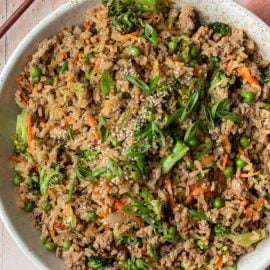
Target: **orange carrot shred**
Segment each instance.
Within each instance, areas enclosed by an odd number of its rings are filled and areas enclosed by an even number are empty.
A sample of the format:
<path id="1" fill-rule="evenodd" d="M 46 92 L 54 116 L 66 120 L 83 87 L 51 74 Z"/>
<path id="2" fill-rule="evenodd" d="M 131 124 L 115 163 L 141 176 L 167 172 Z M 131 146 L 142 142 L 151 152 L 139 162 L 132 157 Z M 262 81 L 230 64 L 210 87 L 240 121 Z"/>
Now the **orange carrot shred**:
<path id="1" fill-rule="evenodd" d="M 216 262 L 216 268 L 220 269 L 221 267 L 222 269 L 223 263 L 223 256 L 218 256 L 218 258 Z"/>
<path id="2" fill-rule="evenodd" d="M 96 127 L 94 130 L 94 135 L 96 140 L 99 141 L 100 141 L 100 138 L 99 133 Z"/>
<path id="3" fill-rule="evenodd" d="M 244 213 L 248 218 L 252 218 L 253 216 L 253 211 L 249 209 L 245 209 L 244 212 Z"/>
<path id="4" fill-rule="evenodd" d="M 227 152 L 224 156 L 222 164 L 222 171 L 224 171 L 228 162 L 229 153 L 228 155 Z"/>
<path id="5" fill-rule="evenodd" d="M 139 35 L 138 32 L 133 32 L 125 35 L 123 35 L 114 39 L 117 41 L 123 41 L 130 40 L 138 38 Z"/>
<path id="6" fill-rule="evenodd" d="M 256 78 L 252 76 L 249 70 L 246 66 L 242 66 L 237 69 L 237 71 L 238 75 L 247 81 L 250 85 L 257 84 L 258 84 L 258 82 Z"/>
<path id="7" fill-rule="evenodd" d="M 245 199 L 240 203 L 240 206 L 244 208 L 246 205 L 247 207 L 247 205 L 249 202 L 249 200 Z"/>
<path id="8" fill-rule="evenodd" d="M 97 56 L 95 59 L 94 64 L 95 62 L 94 71 L 95 72 L 97 73 L 100 72 L 101 68 L 101 60 L 102 60 L 100 56 Z"/>
<path id="9" fill-rule="evenodd" d="M 92 126 L 97 126 L 98 123 L 96 119 L 90 114 L 88 117 L 88 121 L 91 127 Z"/>
<path id="10" fill-rule="evenodd" d="M 205 157 L 200 160 L 202 166 L 204 167 L 209 165 L 214 161 L 215 161 L 216 158 L 214 154 L 212 155 L 210 155 Z"/>
<path id="11" fill-rule="evenodd" d="M 115 208 L 118 210 L 122 210 L 125 206 L 125 205 L 121 200 L 117 200 L 114 204 Z"/>
<path id="12" fill-rule="evenodd" d="M 196 64 L 194 70 L 193 74 L 194 72 L 194 76 L 199 77 L 201 74 L 202 70 L 201 66 Z"/>
<path id="13" fill-rule="evenodd" d="M 18 163 L 25 162 L 25 161 L 22 157 L 14 155 L 12 155 L 10 159 Z"/>
<path id="14" fill-rule="evenodd" d="M 28 146 L 31 151 L 34 151 L 34 148 L 32 138 L 32 120 L 30 112 L 28 112 L 27 115 L 27 142 Z"/>
<path id="15" fill-rule="evenodd" d="M 256 203 L 252 206 L 253 208 L 259 210 L 257 209 L 261 209 L 264 205 L 264 203 L 265 199 L 263 198 L 259 198 L 261 199 L 258 199 Z"/>
<path id="16" fill-rule="evenodd" d="M 241 155 L 245 155 L 245 154 L 244 150 L 240 147 L 238 149 L 238 153 Z"/>
<path id="17" fill-rule="evenodd" d="M 145 19 L 152 19 L 156 20 L 160 18 L 160 15 L 157 13 L 152 13 L 143 17 L 147 18 Z"/>

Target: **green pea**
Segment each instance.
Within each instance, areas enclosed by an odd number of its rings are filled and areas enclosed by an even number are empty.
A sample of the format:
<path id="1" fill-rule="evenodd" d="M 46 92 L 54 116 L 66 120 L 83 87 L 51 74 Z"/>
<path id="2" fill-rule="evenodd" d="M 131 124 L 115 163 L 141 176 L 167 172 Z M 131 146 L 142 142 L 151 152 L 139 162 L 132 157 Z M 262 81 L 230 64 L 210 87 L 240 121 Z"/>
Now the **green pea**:
<path id="1" fill-rule="evenodd" d="M 23 209 L 25 212 L 29 213 L 33 211 L 34 207 L 34 203 L 31 201 L 29 201 Z"/>
<path id="2" fill-rule="evenodd" d="M 187 142 L 189 146 L 194 147 L 198 145 L 198 140 L 196 136 L 195 136 L 192 138 Z"/>
<path id="3" fill-rule="evenodd" d="M 92 74 L 92 73 L 88 71 L 86 72 L 85 73 L 85 77 L 87 80 L 91 80 Z"/>
<path id="4" fill-rule="evenodd" d="M 168 43 L 168 47 L 170 50 L 170 52 L 174 52 L 176 49 L 178 45 L 179 44 L 175 41 L 171 41 Z"/>
<path id="5" fill-rule="evenodd" d="M 248 91 L 244 91 L 242 94 L 242 95 L 244 102 L 248 102 L 246 103 L 253 102 L 255 99 L 255 94 L 252 92 Z"/>
<path id="6" fill-rule="evenodd" d="M 226 265 L 225 270 L 237 270 L 237 264 L 235 264 L 231 266 L 227 266 Z"/>
<path id="7" fill-rule="evenodd" d="M 141 52 L 141 51 L 140 47 L 133 45 L 129 46 L 128 46 L 124 49 L 124 53 L 125 51 L 129 56 L 136 57 L 140 56 Z"/>
<path id="8" fill-rule="evenodd" d="M 47 201 L 43 201 L 41 204 L 41 208 L 46 212 L 50 211 L 52 209 L 52 205 Z"/>
<path id="9" fill-rule="evenodd" d="M 213 207 L 219 209 L 223 207 L 224 205 L 224 200 L 222 198 L 218 197 L 216 197 L 213 202 Z"/>
<path id="10" fill-rule="evenodd" d="M 121 145 L 121 144 L 116 137 L 112 137 L 111 142 L 114 147 L 117 147 Z"/>
<path id="11" fill-rule="evenodd" d="M 46 243 L 45 241 L 44 247 L 49 251 L 54 251 L 56 248 L 56 244 L 52 242 L 48 241 Z"/>
<path id="12" fill-rule="evenodd" d="M 65 250 L 69 250 L 72 244 L 72 241 L 70 240 L 64 240 L 63 243 L 63 247 Z"/>
<path id="13" fill-rule="evenodd" d="M 233 174 L 234 172 L 234 168 L 231 166 L 227 166 L 224 171 L 223 173 L 226 178 L 230 178 Z"/>
<path id="14" fill-rule="evenodd" d="M 193 58 L 197 58 L 200 54 L 200 49 L 197 47 L 192 47 L 190 50 L 190 56 Z"/>
<path id="15" fill-rule="evenodd" d="M 251 141 L 249 137 L 247 135 L 243 135 L 240 139 L 240 145 L 245 148 L 249 146 Z"/>
<path id="16" fill-rule="evenodd" d="M 13 178 L 13 183 L 15 186 L 19 186 L 22 181 L 22 177 L 18 174 L 16 174 Z"/>
<path id="17" fill-rule="evenodd" d="M 141 258 L 137 258 L 135 262 L 137 269 L 145 269 L 145 263 L 144 259 Z"/>
<path id="18" fill-rule="evenodd" d="M 208 246 L 203 240 L 199 239 L 196 241 L 197 246 L 201 249 L 204 250 L 205 250 L 209 247 Z"/>
<path id="19" fill-rule="evenodd" d="M 168 230 L 168 234 L 175 235 L 177 234 L 177 228 L 174 226 L 170 226 Z"/>
<path id="20" fill-rule="evenodd" d="M 189 66 L 195 68 L 196 65 L 199 65 L 199 62 L 196 60 L 194 59 L 189 62 Z"/>
<path id="21" fill-rule="evenodd" d="M 141 176 L 141 173 L 138 171 L 132 171 L 131 174 L 132 179 L 135 181 L 136 181 L 140 180 Z"/>
<path id="22" fill-rule="evenodd" d="M 87 215 L 88 222 L 89 221 L 95 221 L 97 218 L 97 216 L 95 212 L 93 211 L 89 211 Z"/>
<path id="23" fill-rule="evenodd" d="M 236 166 L 239 170 L 240 169 L 244 168 L 247 164 L 243 159 L 239 158 L 236 160 Z"/>
<path id="24" fill-rule="evenodd" d="M 35 66 L 33 66 L 30 70 L 30 74 L 32 78 L 32 82 L 36 84 L 37 83 L 40 81 L 41 73 L 41 69 L 39 67 Z"/>

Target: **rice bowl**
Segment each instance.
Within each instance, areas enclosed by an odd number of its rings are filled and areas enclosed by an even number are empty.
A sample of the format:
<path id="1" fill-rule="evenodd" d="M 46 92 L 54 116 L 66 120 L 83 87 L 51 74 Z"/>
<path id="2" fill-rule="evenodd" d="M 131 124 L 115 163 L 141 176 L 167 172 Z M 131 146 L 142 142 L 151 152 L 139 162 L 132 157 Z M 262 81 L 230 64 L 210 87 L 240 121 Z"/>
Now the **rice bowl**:
<path id="1" fill-rule="evenodd" d="M 165 157 L 170 155 L 170 151 L 167 149 L 164 154 Z M 176 144 L 171 144 L 167 142 L 170 147 L 168 148 L 172 149 L 175 145 Z M 109 111 L 106 117 L 108 117 L 113 114 L 111 113 L 114 111 Z M 137 74 L 132 73 L 128 75 L 131 76 L 136 77 L 133 75 L 139 75 Z M 188 70 L 193 72 L 193 71 L 192 67 L 188 67 Z M 147 82 L 147 84 L 151 82 L 149 81 L 148 83 L 148 78 L 145 78 Z M 119 114 L 118 118 L 121 118 L 121 116 L 123 112 L 121 112 L 121 115 Z M 131 45 L 129 44 L 125 44 L 125 48 L 127 45 Z M 112 106 L 112 110 L 116 107 Z M 165 202 L 166 200 L 166 195 L 164 198 Z M 184 169 L 185 168 L 181 168 L 182 172 Z M 160 102 L 155 102 L 158 104 L 160 104 Z M 248 163 L 248 160 L 246 160 L 244 161 Z M 193 185 L 193 183 L 190 183 L 190 185 Z M 155 79 L 155 77 L 151 78 L 154 79 Z M 158 125 L 161 125 L 159 122 Z M 165 266 L 168 267 L 172 267 L 170 266 Z M 160 97 L 158 98 L 162 98 L 164 97 Z M 105 114 L 108 112 L 104 112 Z M 130 147 L 133 145 L 129 145 Z M 199 210 L 198 208 L 196 211 Z M 63 62 L 62 60 L 61 64 Z M 191 77 L 193 76 L 191 75 L 190 75 Z M 118 116 L 116 115 L 115 115 L 116 117 Z M 114 158 L 113 161 L 115 161 Z M 142 172 L 143 171 L 139 172 L 142 173 Z M 167 173 L 167 171 L 164 172 Z M 194 176 L 196 174 L 195 172 Z M 151 23 L 152 25 L 152 20 Z M 166 43 L 167 45 L 167 40 Z M 154 97 L 157 98 L 159 97 Z M 187 196 L 189 195 L 188 193 Z M 141 45 L 140 43 L 139 45 Z M 196 52 L 195 54 L 197 54 Z M 58 73 L 60 73 L 59 71 Z M 215 96 L 214 98 L 216 98 Z M 116 120 L 118 121 L 118 119 Z M 147 127 L 146 125 L 145 127 Z M 101 135 L 103 135 L 102 133 Z M 71 135 L 70 137 L 72 137 Z M 210 191 L 212 191 L 211 189 Z M 195 196 L 197 196 L 196 194 Z M 198 238 L 197 240 L 199 240 Z M 200 240 L 202 240 L 201 238 Z M 134 78 L 133 79 L 134 81 Z M 114 112 L 115 114 L 115 111 Z M 153 126 L 152 127 L 153 129 Z M 75 135 L 76 137 L 76 134 Z M 215 259 L 216 261 L 216 258 Z"/>

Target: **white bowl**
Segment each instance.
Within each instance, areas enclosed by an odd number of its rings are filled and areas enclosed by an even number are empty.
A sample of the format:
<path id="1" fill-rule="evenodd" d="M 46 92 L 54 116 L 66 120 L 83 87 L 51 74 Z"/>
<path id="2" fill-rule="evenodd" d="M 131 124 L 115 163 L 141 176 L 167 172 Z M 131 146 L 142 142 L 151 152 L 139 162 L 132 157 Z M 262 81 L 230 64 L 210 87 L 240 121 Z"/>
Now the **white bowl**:
<path id="1" fill-rule="evenodd" d="M 56 270 L 66 269 L 64 263 L 53 254 L 46 251 L 39 240 L 39 232 L 35 230 L 27 215 L 18 208 L 15 203 L 15 189 L 11 182 L 13 172 L 9 158 L 13 148 L 10 138 L 14 134 L 15 126 L 15 121 L 18 110 L 14 100 L 14 93 L 16 88 L 15 79 L 26 63 L 26 55 L 35 51 L 39 42 L 44 38 L 56 34 L 62 26 L 81 24 L 88 9 L 96 5 L 100 1 L 94 0 L 77 0 L 68 2 L 53 12 L 39 23 L 22 41 L 9 59 L 0 76 L 0 180 L 0 214 L 5 226 L 17 244 L 31 261 L 41 270 L 47 269 Z M 270 59 L 270 28 L 257 17 L 239 5 L 230 0 L 175 0 L 181 6 L 188 4 L 194 6 L 199 13 L 200 18 L 204 21 L 222 21 L 237 27 L 245 29 L 251 38 L 256 41 L 263 56 Z M 239 264 L 239 270 L 264 270 L 270 263 L 270 237 L 259 244 L 254 252 L 241 258 Z"/>

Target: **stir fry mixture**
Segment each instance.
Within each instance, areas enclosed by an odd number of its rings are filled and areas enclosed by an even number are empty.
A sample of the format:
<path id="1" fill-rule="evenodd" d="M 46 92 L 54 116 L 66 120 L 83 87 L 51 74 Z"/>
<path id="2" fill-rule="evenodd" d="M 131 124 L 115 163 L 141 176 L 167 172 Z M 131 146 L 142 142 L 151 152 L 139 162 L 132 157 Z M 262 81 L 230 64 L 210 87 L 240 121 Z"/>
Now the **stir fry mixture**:
<path id="1" fill-rule="evenodd" d="M 40 239 L 45 248 L 63 259 L 69 269 L 120 269 L 137 270 L 160 269 L 187 270 L 212 269 L 236 269 L 239 256 L 253 250 L 258 242 L 267 236 L 266 226 L 270 223 L 270 75 L 269 62 L 260 55 L 254 41 L 250 40 L 243 30 L 235 28 L 221 22 L 201 24 L 193 7 L 177 8 L 163 0 L 110 0 L 97 7 L 88 14 L 82 26 L 64 28 L 55 36 L 41 42 L 38 49 L 17 79 L 16 100 L 21 110 L 17 117 L 14 155 L 16 198 L 19 207 L 30 214 L 34 224 L 41 233 Z"/>

